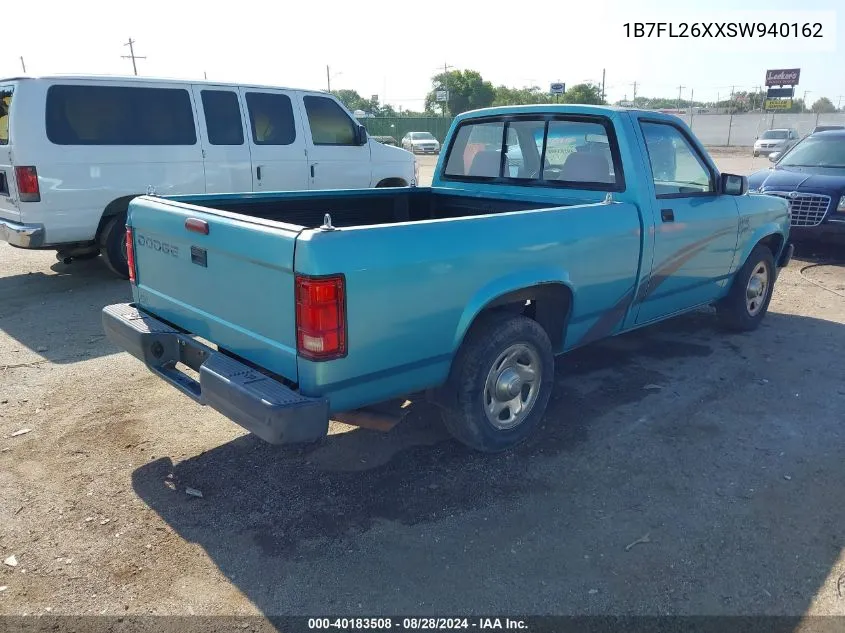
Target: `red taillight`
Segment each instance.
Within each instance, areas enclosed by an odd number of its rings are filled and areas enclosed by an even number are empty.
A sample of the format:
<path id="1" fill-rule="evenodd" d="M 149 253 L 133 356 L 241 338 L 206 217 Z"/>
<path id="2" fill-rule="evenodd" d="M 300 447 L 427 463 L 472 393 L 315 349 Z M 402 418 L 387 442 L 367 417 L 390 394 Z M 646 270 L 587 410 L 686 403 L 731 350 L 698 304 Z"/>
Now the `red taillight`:
<path id="1" fill-rule="evenodd" d="M 327 360 L 345 356 L 347 348 L 346 335 L 345 292 L 345 281 L 342 275 L 315 278 L 297 275 L 295 280 L 297 332 L 297 350 L 299 355 L 312 360 Z"/>
<path id="2" fill-rule="evenodd" d="M 128 268 L 129 279 L 132 284 L 136 283 L 135 257 L 134 250 L 133 232 L 131 227 L 127 226 L 126 229 L 126 253 Z"/>
<path id="3" fill-rule="evenodd" d="M 40 202 L 40 192 L 37 171 L 35 166 L 20 166 L 15 168 L 16 180 L 20 202 Z"/>

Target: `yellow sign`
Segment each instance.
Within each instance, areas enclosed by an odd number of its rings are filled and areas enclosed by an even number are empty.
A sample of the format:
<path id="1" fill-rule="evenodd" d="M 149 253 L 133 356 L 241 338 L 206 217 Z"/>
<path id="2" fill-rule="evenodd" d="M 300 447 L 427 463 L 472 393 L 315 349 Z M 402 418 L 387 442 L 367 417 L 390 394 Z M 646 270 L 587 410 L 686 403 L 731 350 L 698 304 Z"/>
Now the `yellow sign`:
<path id="1" fill-rule="evenodd" d="M 790 109 L 793 103 L 792 99 L 768 99 L 765 103 L 765 110 L 783 110 Z"/>

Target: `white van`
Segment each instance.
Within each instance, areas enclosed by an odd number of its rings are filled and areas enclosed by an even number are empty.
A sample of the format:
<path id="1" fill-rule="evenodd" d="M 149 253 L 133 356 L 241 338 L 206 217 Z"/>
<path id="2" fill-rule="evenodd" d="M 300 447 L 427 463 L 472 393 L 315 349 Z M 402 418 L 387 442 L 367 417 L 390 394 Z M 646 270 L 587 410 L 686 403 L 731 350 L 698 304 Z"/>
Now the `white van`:
<path id="1" fill-rule="evenodd" d="M 0 239 L 22 248 L 57 250 L 59 260 L 94 257 L 101 253 L 109 267 L 119 275 L 127 276 L 124 236 L 127 204 L 136 195 L 363 188 L 416 185 L 416 164 L 412 153 L 376 142 L 335 97 L 325 92 L 207 82 L 87 76 L 53 76 L 0 79 Z"/>

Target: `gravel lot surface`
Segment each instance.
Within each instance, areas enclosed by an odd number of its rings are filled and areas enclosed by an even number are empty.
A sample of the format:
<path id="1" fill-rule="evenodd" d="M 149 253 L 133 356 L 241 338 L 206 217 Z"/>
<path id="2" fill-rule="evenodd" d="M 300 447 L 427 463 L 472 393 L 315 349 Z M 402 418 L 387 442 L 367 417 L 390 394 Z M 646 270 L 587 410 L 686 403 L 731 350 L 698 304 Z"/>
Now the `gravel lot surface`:
<path id="1" fill-rule="evenodd" d="M 103 339 L 99 313 L 103 305 L 129 299 L 127 283 L 112 278 L 99 260 L 59 265 L 51 252 L 24 252 L 0 243 L 0 562 L 14 555 L 17 565 L 0 564 L 0 614 L 330 614 L 845 614 L 845 470 L 842 465 L 845 446 L 845 297 L 845 271 L 838 265 L 805 266 L 834 259 L 837 252 L 805 250 L 780 276 L 768 316 L 759 330 L 748 335 L 724 335 L 706 311 L 597 344 L 559 359 L 555 392 L 541 434 L 512 454 L 490 457 L 472 453 L 448 438 L 435 409 L 416 406 L 408 419 L 387 434 L 335 424 L 325 442 L 305 449 L 266 446 L 211 410 L 200 408 Z M 185 494 L 187 487 L 201 491 L 202 499 Z"/>

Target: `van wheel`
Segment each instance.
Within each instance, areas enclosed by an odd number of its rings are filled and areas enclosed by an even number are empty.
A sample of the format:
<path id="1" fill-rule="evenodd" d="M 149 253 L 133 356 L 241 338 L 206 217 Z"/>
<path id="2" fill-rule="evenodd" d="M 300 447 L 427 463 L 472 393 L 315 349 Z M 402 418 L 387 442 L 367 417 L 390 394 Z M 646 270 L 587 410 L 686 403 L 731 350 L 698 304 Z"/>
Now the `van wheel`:
<path id="1" fill-rule="evenodd" d="M 727 329 L 740 332 L 755 330 L 766 314 L 773 291 L 775 279 L 775 270 L 773 254 L 765 245 L 757 244 L 742 267 L 736 274 L 727 296 L 716 304 L 717 314 L 723 326 Z"/>
<path id="2" fill-rule="evenodd" d="M 100 235 L 101 253 L 106 264 L 113 273 L 125 279 L 129 278 L 125 238 L 126 234 L 125 226 L 126 222 L 126 214 L 119 214 L 108 221 Z"/>
<path id="3" fill-rule="evenodd" d="M 526 440 L 539 425 L 543 417 L 552 391 L 554 372 L 554 356 L 548 335 L 538 323 L 526 317 L 502 313 L 491 313 L 473 326 L 455 360 L 450 380 L 455 399 L 445 414 L 444 421 L 449 432 L 462 443 L 476 450 L 491 453 L 507 450 Z"/>

